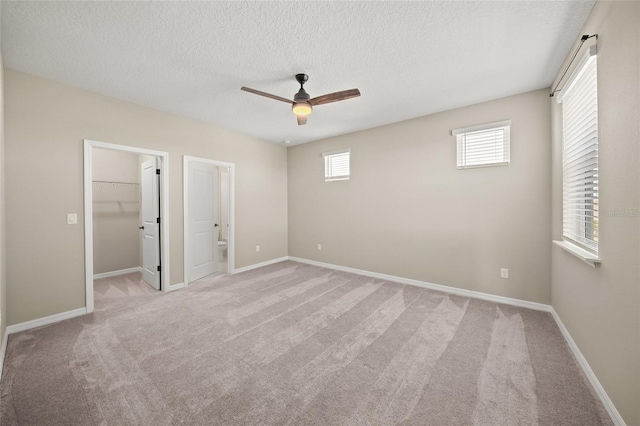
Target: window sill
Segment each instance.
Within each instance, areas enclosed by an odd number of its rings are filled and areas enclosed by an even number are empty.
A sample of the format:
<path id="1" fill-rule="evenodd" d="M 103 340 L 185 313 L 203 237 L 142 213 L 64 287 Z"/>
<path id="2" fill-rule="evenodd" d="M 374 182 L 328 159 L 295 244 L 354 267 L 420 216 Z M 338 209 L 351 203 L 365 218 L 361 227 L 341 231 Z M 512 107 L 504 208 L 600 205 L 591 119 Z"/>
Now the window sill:
<path id="1" fill-rule="evenodd" d="M 473 169 L 482 168 L 492 167 L 509 166 L 511 162 L 508 161 L 504 162 L 498 162 L 488 163 L 473 165 L 458 165 L 457 168 L 459 170 Z"/>
<path id="2" fill-rule="evenodd" d="M 601 260 L 598 256 L 591 253 L 581 248 L 576 245 L 566 241 L 553 240 L 552 242 L 583 261 L 593 267 L 600 266 Z"/>

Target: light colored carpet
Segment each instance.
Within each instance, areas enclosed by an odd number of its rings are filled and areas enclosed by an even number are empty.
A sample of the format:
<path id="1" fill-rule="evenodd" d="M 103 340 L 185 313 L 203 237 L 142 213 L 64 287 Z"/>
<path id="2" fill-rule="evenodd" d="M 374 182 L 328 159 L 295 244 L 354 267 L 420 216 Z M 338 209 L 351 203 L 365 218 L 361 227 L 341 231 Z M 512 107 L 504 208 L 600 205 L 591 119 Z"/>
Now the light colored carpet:
<path id="1" fill-rule="evenodd" d="M 142 279 L 142 272 L 137 272 L 128 274 L 94 280 L 94 302 L 104 299 L 122 298 L 123 297 L 145 295 L 155 294 L 158 292 Z"/>
<path id="2" fill-rule="evenodd" d="M 607 425 L 612 423 L 576 363 L 550 314 L 481 301 L 288 261 L 235 275 L 214 277 L 170 294 L 143 291 L 138 273 L 96 286 L 96 309 L 93 314 L 10 336 L 1 389 L 2 425 L 42 425 L 419 425 Z"/>

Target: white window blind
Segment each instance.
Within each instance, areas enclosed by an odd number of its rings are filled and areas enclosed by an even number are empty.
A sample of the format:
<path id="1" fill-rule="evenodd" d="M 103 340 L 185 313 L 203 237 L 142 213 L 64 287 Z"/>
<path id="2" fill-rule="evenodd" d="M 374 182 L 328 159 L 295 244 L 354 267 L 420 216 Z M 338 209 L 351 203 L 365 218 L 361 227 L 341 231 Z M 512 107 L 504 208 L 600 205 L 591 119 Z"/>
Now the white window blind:
<path id="1" fill-rule="evenodd" d="M 347 180 L 350 176 L 350 149 L 346 150 L 323 153 L 325 164 L 325 181 L 338 180 Z"/>
<path id="2" fill-rule="evenodd" d="M 597 94 L 597 65 L 595 49 L 592 49 L 559 97 L 558 101 L 562 103 L 563 127 L 563 237 L 584 247 L 597 254 L 598 250 L 598 117 Z"/>
<path id="3" fill-rule="evenodd" d="M 453 130 L 452 134 L 456 136 L 457 142 L 457 165 L 458 169 L 491 166 L 508 165 L 510 161 L 510 120 L 500 122 L 492 123 L 460 129 Z"/>

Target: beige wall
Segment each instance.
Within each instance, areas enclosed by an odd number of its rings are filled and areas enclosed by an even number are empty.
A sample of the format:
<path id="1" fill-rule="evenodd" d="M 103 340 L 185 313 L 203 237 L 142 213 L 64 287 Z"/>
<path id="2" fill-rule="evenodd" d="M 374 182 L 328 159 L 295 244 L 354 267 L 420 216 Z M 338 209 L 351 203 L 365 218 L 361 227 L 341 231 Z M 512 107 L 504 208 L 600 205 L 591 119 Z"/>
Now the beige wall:
<path id="1" fill-rule="evenodd" d="M 6 234 L 5 229 L 5 173 L 4 124 L 4 69 L 3 64 L 2 53 L 0 50 L 0 342 L 3 341 L 6 330 L 7 323 L 6 318 L 7 314 L 6 303 L 6 248 L 5 239 Z"/>
<path id="2" fill-rule="evenodd" d="M 289 192 L 289 254 L 293 256 L 535 302 L 550 303 L 550 222 L 550 117 L 547 89 L 523 94 L 294 147 L 288 148 Z M 450 130 L 505 119 L 511 119 L 511 166 L 456 170 L 456 142 Z M 351 148 L 351 180 L 324 182 L 322 152 Z M 500 279 L 500 268 L 510 268 L 509 280 Z M 322 251 L 317 251 L 317 244 L 322 244 Z"/>
<path id="3" fill-rule="evenodd" d="M 182 154 L 236 163 L 236 267 L 241 267 L 287 255 L 287 169 L 285 148 L 204 124 L 14 71 L 5 68 L 6 134 L 6 161 L 7 241 L 7 272 L 8 324 L 14 324 L 78 308 L 85 306 L 83 219 L 83 138 L 169 152 L 169 202 L 170 208 L 171 284 L 182 282 L 183 264 Z M 66 213 L 78 212 L 79 225 L 66 225 Z M 254 252 L 258 243 L 262 250 Z"/>
<path id="4" fill-rule="evenodd" d="M 602 260 L 601 267 L 594 269 L 555 245 L 552 249 L 552 299 L 554 307 L 609 396 L 628 425 L 640 425 L 640 227 L 638 214 L 640 207 L 640 31 L 640 2 L 597 2 L 581 34 L 598 34 L 599 160 L 600 217 L 599 222 L 599 249 Z M 562 239 L 561 109 L 555 100 L 551 100 L 553 116 L 553 186 L 552 235 L 554 239 Z"/>
<path id="5" fill-rule="evenodd" d="M 139 183 L 141 171 L 140 169 L 141 155 L 127 152 L 98 148 L 94 148 L 92 158 L 92 177 L 94 181 L 109 181 L 124 182 Z M 143 156 L 146 157 L 153 158 L 153 156 Z"/>
<path id="6" fill-rule="evenodd" d="M 140 216 L 140 164 L 139 155 L 125 152 L 100 149 L 94 149 L 92 157 L 92 171 L 94 184 L 93 203 L 93 222 L 94 274 L 117 271 L 141 266 L 140 260 L 141 238 L 139 227 L 141 223 Z M 120 182 L 112 184 L 107 184 L 103 182 Z"/>

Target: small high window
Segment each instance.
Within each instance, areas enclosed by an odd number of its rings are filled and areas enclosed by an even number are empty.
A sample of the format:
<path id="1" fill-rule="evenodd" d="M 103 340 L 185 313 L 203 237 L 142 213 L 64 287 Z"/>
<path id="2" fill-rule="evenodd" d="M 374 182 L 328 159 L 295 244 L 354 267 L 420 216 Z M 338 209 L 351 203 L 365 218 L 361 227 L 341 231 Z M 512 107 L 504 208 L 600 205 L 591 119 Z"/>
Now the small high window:
<path id="1" fill-rule="evenodd" d="M 342 180 L 348 180 L 350 176 L 350 149 L 343 150 L 323 153 L 325 164 L 325 181 Z"/>
<path id="2" fill-rule="evenodd" d="M 457 142 L 457 165 L 458 169 L 492 166 L 508 165 L 510 161 L 510 120 L 492 123 L 452 130 L 452 135 L 456 136 Z"/>

